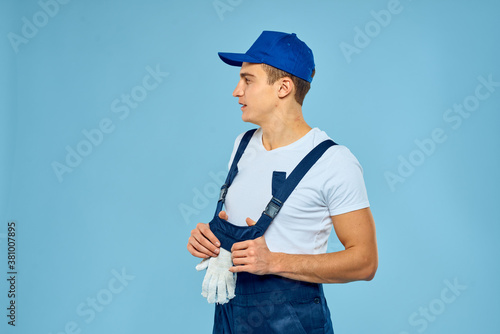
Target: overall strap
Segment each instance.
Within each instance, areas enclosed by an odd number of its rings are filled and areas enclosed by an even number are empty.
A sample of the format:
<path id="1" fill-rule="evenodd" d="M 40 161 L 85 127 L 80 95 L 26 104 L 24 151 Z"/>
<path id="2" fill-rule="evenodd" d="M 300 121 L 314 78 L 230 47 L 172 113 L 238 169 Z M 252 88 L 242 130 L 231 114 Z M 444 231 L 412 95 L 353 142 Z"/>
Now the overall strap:
<path id="1" fill-rule="evenodd" d="M 237 165 L 247 146 L 254 133 L 258 129 L 253 129 L 246 132 L 243 136 L 241 140 L 232 162 L 231 166 L 224 184 L 222 185 L 220 195 L 218 201 L 216 210 L 215 215 L 218 215 L 221 210 L 224 203 L 227 192 L 228 189 L 238 172 L 238 168 Z"/>
<path id="2" fill-rule="evenodd" d="M 258 229 L 263 234 L 267 229 L 274 218 L 275 218 L 282 206 L 305 175 L 316 162 L 324 153 L 330 147 L 337 144 L 331 140 L 326 140 L 319 144 L 303 158 L 284 182 L 281 188 L 274 193 L 272 198 L 254 227 Z"/>

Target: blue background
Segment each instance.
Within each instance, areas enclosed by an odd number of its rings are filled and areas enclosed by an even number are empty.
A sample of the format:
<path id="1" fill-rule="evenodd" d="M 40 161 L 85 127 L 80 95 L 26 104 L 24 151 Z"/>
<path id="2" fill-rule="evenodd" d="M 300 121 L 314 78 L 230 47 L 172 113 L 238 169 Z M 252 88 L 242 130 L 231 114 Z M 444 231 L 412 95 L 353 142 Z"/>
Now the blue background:
<path id="1" fill-rule="evenodd" d="M 432 1 L 428 0 L 370 1 L 197 0 L 193 1 L 73 1 L 55 6 L 53 0 L 25 1 L 3 0 L 0 6 L 0 264 L 0 328 L 2 333 L 211 333 L 213 309 L 200 294 L 203 275 L 193 268 L 199 262 L 186 251 L 187 238 L 197 222 L 207 222 L 213 213 L 220 180 L 225 171 L 235 136 L 253 126 L 242 122 L 238 102 L 231 94 L 238 79 L 238 69 L 221 63 L 217 51 L 245 52 L 263 29 L 294 32 L 314 50 L 317 72 L 303 108 L 306 122 L 327 132 L 336 141 L 348 146 L 362 164 L 378 234 L 380 265 L 374 281 L 325 286 L 336 333 L 462 333 L 493 332 L 499 325 L 499 219 L 496 210 L 499 186 L 500 86 L 486 88 L 478 78 L 500 82 L 500 4 L 495 1 Z M 16 327 L 7 325 L 7 222 L 17 222 Z M 58 176 L 53 167 L 55 162 L 66 165 L 68 148 L 87 154 Z M 470 116 L 460 118 L 448 108 L 469 102 Z M 122 95 L 134 93 L 138 101 L 133 109 L 120 102 Z M 162 72 L 157 81 L 150 77 L 145 91 L 143 81 L 149 70 Z M 339 251 L 342 245 L 332 235 L 328 250 Z M 430 143 L 434 129 L 441 129 L 440 142 Z M 90 147 L 83 131 L 94 133 L 94 143 Z M 109 133 L 96 134 L 103 121 Z M 99 311 L 91 311 L 91 301 L 97 299 Z M 114 277 L 123 272 L 126 278 L 121 284 Z M 483 100 L 473 98 L 478 88 Z M 427 143 L 426 152 L 415 141 Z M 37 21 L 36 31 L 27 27 Z"/>

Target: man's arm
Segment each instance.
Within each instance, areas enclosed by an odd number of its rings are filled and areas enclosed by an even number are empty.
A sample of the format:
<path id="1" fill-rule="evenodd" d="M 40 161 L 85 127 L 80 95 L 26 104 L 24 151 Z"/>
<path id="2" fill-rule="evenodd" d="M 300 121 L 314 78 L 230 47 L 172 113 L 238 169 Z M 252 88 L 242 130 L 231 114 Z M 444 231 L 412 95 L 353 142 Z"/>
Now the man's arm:
<path id="1" fill-rule="evenodd" d="M 331 217 L 335 231 L 339 239 L 344 246 L 344 250 L 332 253 L 312 255 L 299 255 L 270 252 L 263 237 L 234 244 L 232 250 L 234 267 L 230 268 L 232 272 L 248 272 L 261 275 L 266 274 L 274 274 L 297 280 L 319 283 L 343 283 L 360 280 L 371 280 L 374 276 L 378 266 L 378 259 L 375 226 L 370 208 L 367 208 Z M 253 222 L 247 218 L 247 222 L 250 226 Z"/>

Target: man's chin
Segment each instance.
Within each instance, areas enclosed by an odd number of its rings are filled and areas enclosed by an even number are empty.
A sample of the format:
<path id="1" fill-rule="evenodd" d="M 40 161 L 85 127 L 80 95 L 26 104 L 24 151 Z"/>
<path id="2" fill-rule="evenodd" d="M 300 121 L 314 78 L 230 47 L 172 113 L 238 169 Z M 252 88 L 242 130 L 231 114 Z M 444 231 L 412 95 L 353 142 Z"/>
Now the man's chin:
<path id="1" fill-rule="evenodd" d="M 242 120 L 247 123 L 256 124 L 254 125 L 260 126 L 257 122 L 249 117 L 245 117 L 245 115 L 242 115 Z"/>

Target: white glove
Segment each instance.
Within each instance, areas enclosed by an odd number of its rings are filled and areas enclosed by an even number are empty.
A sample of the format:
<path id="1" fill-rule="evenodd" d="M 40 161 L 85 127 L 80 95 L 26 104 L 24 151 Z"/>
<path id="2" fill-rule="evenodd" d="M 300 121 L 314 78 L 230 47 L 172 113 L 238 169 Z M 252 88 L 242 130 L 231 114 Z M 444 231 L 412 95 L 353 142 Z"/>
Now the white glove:
<path id="1" fill-rule="evenodd" d="M 237 274 L 229 271 L 229 268 L 233 266 L 231 255 L 231 253 L 221 247 L 220 252 L 218 256 L 202 260 L 202 262 L 195 267 L 199 271 L 207 269 L 202 286 L 202 296 L 206 298 L 209 303 L 215 303 L 222 304 L 226 303 L 231 299 L 235 297 L 235 289 Z"/>

